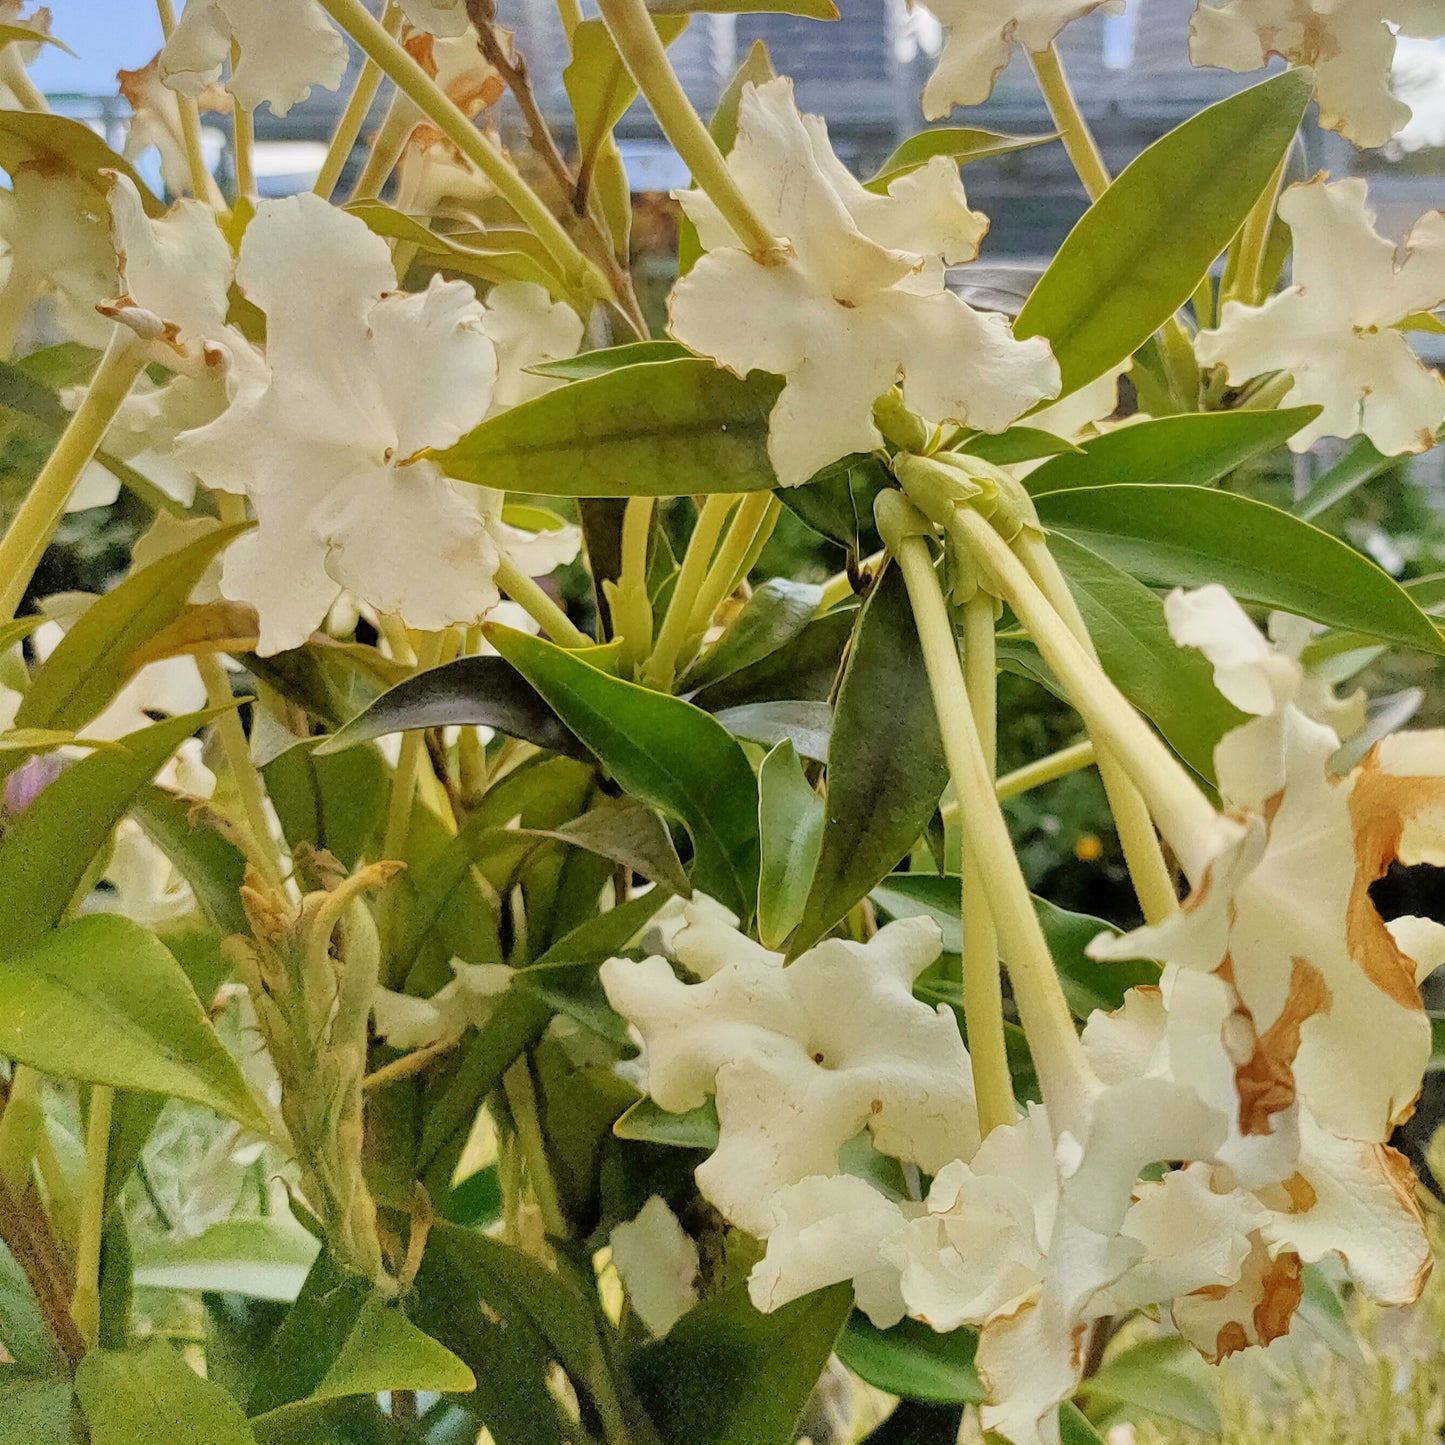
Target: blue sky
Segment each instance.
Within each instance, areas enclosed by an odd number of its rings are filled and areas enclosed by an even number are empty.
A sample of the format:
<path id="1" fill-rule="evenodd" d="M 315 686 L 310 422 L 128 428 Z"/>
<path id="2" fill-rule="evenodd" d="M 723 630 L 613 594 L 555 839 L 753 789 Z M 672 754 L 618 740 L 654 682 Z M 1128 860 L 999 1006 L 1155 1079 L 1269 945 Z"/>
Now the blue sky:
<path id="1" fill-rule="evenodd" d="M 43 53 L 31 67 L 31 75 L 42 91 L 108 94 L 115 91 L 115 73 L 118 68 L 134 68 L 145 64 L 159 47 L 161 37 L 155 6 L 147 0 L 51 0 L 53 33 L 77 53 L 73 57 L 52 46 L 42 47 Z"/>

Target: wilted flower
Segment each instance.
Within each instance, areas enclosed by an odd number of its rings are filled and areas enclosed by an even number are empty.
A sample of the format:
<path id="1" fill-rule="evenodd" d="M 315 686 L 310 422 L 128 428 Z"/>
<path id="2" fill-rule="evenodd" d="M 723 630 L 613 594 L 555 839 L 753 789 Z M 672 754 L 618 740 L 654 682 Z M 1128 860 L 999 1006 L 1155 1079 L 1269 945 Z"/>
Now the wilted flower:
<path id="1" fill-rule="evenodd" d="M 617 957 L 602 965 L 601 979 L 612 1006 L 639 1030 L 647 1047 L 650 1097 L 663 1109 L 684 1113 L 715 1094 L 721 1131 L 718 1149 L 696 1172 L 699 1188 L 732 1222 L 763 1236 L 772 1224 L 771 1198 L 781 1187 L 808 1177 L 838 1173 L 838 1150 L 866 1128 L 878 1150 L 931 1171 L 972 1153 L 978 1138 L 969 1062 L 952 1014 L 914 1000 L 912 982 L 939 955 L 940 937 L 932 920 L 912 919 L 891 923 L 866 944 L 826 940 L 789 964 L 735 930 L 712 922 L 691 925 L 676 937 L 677 957 L 700 981 L 684 983 L 662 956 L 635 963 Z"/>
<path id="2" fill-rule="evenodd" d="M 35 87 L 25 74 L 26 67 L 36 59 L 42 48 L 43 38 L 50 35 L 51 10 L 47 7 L 39 7 L 25 15 L 26 0 L 0 0 L 0 24 L 33 32 L 37 37 L 35 41 L 16 40 L 0 49 L 0 109 L 35 109 Z"/>
<path id="3" fill-rule="evenodd" d="M 782 374 L 787 382 L 770 418 L 769 454 L 781 484 L 797 486 L 836 458 L 881 444 L 873 418 L 873 403 L 901 378 L 907 406 L 934 421 L 953 421 L 996 432 L 1060 387 L 1059 372 L 1046 341 L 1015 341 L 1004 317 L 975 311 L 945 287 L 944 266 L 973 258 L 987 226 L 983 217 L 969 209 L 955 162 L 942 156 L 891 183 L 887 195 L 871 194 L 836 160 L 822 119 L 797 113 L 790 80 L 778 79 L 741 91 L 737 140 L 727 164 L 741 192 L 783 248 L 757 257 L 743 247 L 710 199 L 700 189 L 676 193 L 708 252 L 672 292 L 670 329 L 683 343 L 741 375 L 755 368 Z"/>
<path id="4" fill-rule="evenodd" d="M 947 34 L 934 72 L 927 82 L 922 95 L 923 114 L 932 121 L 946 116 L 956 106 L 981 104 L 988 99 L 998 74 L 1006 67 L 1014 44 L 1033 52 L 1046 51 L 1068 24 L 1099 9 L 1108 14 L 1122 14 L 1125 0 L 929 0 L 926 8 L 936 14 Z"/>
<path id="5" fill-rule="evenodd" d="M 1364 435 L 1385 454 L 1423 451 L 1434 445 L 1436 432 L 1445 421 L 1445 379 L 1423 366 L 1398 326 L 1407 318 L 1445 303 L 1445 212 L 1431 211 L 1417 223 L 1400 252 L 1374 231 L 1365 181 L 1357 177 L 1329 184 L 1321 177 L 1286 190 L 1278 212 L 1291 229 L 1294 249 L 1293 284 L 1258 307 L 1226 303 L 1218 330 L 1202 332 L 1196 343 L 1197 356 L 1206 364 L 1222 364 L 1235 382 L 1276 370 L 1291 373 L 1295 382 L 1283 400 L 1286 405 L 1321 405 L 1323 413 L 1290 439 L 1292 450 L 1305 451 L 1322 436 Z"/>
<path id="6" fill-rule="evenodd" d="M 191 184 L 191 175 L 184 145 L 179 104 L 175 90 L 162 82 L 160 74 L 160 56 L 159 52 L 146 66 L 133 70 L 119 69 L 117 77 L 120 93 L 132 109 L 123 152 L 126 159 L 135 161 L 153 147 L 158 153 L 162 180 L 172 196 L 189 191 Z M 195 96 L 200 112 L 227 112 L 231 107 L 231 98 L 219 85 L 209 85 Z M 220 193 L 212 181 L 207 200 L 220 205 Z"/>
<path id="7" fill-rule="evenodd" d="M 1391 94 L 1390 79 L 1397 33 L 1430 40 L 1445 35 L 1445 12 L 1438 5 L 1399 0 L 1229 0 L 1220 6 L 1200 0 L 1191 23 L 1191 57 L 1195 64 L 1218 66 L 1240 73 L 1263 67 L 1273 56 L 1313 68 L 1321 124 L 1363 147 L 1383 146 L 1410 118 L 1410 109 Z"/>
<path id="8" fill-rule="evenodd" d="M 267 318 L 267 383 L 240 397 L 216 422 L 179 440 L 184 461 L 214 486 L 248 493 L 260 526 L 228 550 L 222 591 L 258 609 L 263 654 L 301 645 L 344 588 L 379 611 L 399 613 L 409 625 L 428 631 L 479 620 L 496 602 L 497 547 L 483 517 L 422 451 L 449 446 L 488 412 L 497 373 L 496 348 L 485 332 L 484 313 L 469 286 L 434 278 L 425 294 L 392 294 L 396 281 L 388 246 L 361 222 L 309 194 L 261 204 L 242 245 L 236 279 Z"/>
<path id="9" fill-rule="evenodd" d="M 250 111 L 266 101 L 277 115 L 285 115 L 293 105 L 306 100 L 314 84 L 335 91 L 346 69 L 346 43 L 315 0 L 289 0 L 279 7 L 270 0 L 187 0 L 182 16 L 160 54 L 161 81 L 183 94 L 198 96 L 218 78 L 235 42 L 240 59 L 225 85 L 243 109 Z"/>

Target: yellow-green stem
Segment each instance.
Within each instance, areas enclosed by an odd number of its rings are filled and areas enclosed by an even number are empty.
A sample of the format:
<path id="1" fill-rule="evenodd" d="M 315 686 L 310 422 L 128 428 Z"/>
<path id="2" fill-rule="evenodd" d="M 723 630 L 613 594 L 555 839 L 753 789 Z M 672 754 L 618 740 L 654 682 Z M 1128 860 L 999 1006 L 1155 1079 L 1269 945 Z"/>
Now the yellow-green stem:
<path id="1" fill-rule="evenodd" d="M 177 93 L 176 97 L 178 106 L 183 149 L 186 157 L 192 193 L 195 198 L 213 202 L 214 183 L 206 167 L 202 150 L 198 104 L 195 97 Z M 176 24 L 175 12 L 172 0 L 155 0 L 163 39 L 169 40 Z"/>
<path id="2" fill-rule="evenodd" d="M 734 592 L 741 587 L 754 569 L 763 550 L 772 536 L 782 512 L 782 503 L 773 494 L 769 499 L 762 518 L 754 534 L 751 545 L 735 571 L 728 593 Z"/>
<path id="3" fill-rule="evenodd" d="M 360 70 L 355 84 L 333 134 L 313 188 L 314 193 L 324 199 L 330 199 L 355 145 L 380 85 L 382 74 L 380 67 L 374 59 L 367 57 Z M 401 13 L 394 0 L 388 0 L 381 22 L 384 30 L 393 37 L 398 33 Z"/>
<path id="4" fill-rule="evenodd" d="M 995 792 L 1001 802 L 1094 764 L 1095 750 L 1091 739 L 1086 739 L 1007 773 L 997 780 Z M 949 810 L 944 809 L 945 822 L 951 821 Z"/>
<path id="5" fill-rule="evenodd" d="M 401 156 L 416 124 L 416 108 L 406 96 L 399 93 L 393 95 L 381 124 L 373 138 L 361 171 L 351 193 L 351 202 L 375 200 L 380 194 Z"/>
<path id="6" fill-rule="evenodd" d="M 318 0 L 325 10 L 468 159 L 493 183 L 502 199 L 515 211 L 521 221 L 534 232 L 557 265 L 562 282 L 578 297 L 593 300 L 613 299 L 607 279 L 581 251 L 543 201 L 505 157 L 358 0 Z"/>
<path id="7" fill-rule="evenodd" d="M 1218 835 L 1215 810 L 1186 770 L 1122 695 L 1095 659 L 1063 621 L 1023 565 L 989 523 L 972 509 L 960 508 L 955 535 L 966 542 L 995 592 L 1009 604 L 1064 688 L 1094 738 L 1111 749 L 1140 790 L 1165 838 L 1172 846 L 1187 876 L 1196 883 L 1214 850 Z"/>
<path id="8" fill-rule="evenodd" d="M 85 395 L 0 542 L 0 624 L 12 620 L 58 523 L 77 480 L 91 460 L 147 359 L 147 346 L 128 328 L 117 326 Z"/>
<path id="9" fill-rule="evenodd" d="M 532 577 L 528 576 L 503 554 L 496 571 L 495 580 L 499 589 L 526 611 L 549 636 L 552 641 L 565 648 L 580 648 L 594 646 L 594 640 L 575 626 L 562 609 Z"/>
<path id="10" fill-rule="evenodd" d="M 962 859 L 961 910 L 963 941 L 961 962 L 963 999 L 980 1134 L 984 1138 L 996 1127 L 1014 1122 L 1016 1111 L 1005 1043 L 1001 978 L 997 936 L 990 908 L 983 862 L 972 845 L 965 844 Z M 964 640 L 964 674 L 969 708 L 990 782 L 996 770 L 997 690 L 994 599 L 980 589 L 963 606 Z"/>
<path id="11" fill-rule="evenodd" d="M 951 776 L 960 807 L 965 847 L 988 882 L 991 910 L 1053 1128 L 1067 1129 L 1086 1105 L 1095 1085 L 994 791 L 993 780 L 975 724 L 942 590 L 926 541 L 920 535 L 888 539 L 906 582 Z M 990 1117 L 1002 1113 L 1005 1101 L 991 1098 L 986 1106 Z"/>
<path id="12" fill-rule="evenodd" d="M 23 109 L 38 113 L 49 113 L 50 107 L 43 93 L 36 87 L 20 57 L 18 45 L 9 45 L 0 54 L 0 81 L 11 90 Z"/>
<path id="13" fill-rule="evenodd" d="M 513 1063 L 503 1077 L 503 1088 L 525 1165 L 546 1233 L 555 1238 L 565 1237 L 567 1224 L 548 1159 L 538 1111 L 529 1058 L 525 1054 Z"/>
<path id="14" fill-rule="evenodd" d="M 9 273 L 0 287 L 0 360 L 6 360 L 12 355 L 17 337 L 28 315 L 43 282 L 42 273 L 33 266 L 20 264 L 19 258 L 13 258 Z"/>
<path id="15" fill-rule="evenodd" d="M 1096 200 L 1109 186 L 1111 178 L 1092 133 L 1077 104 L 1056 48 L 1051 44 L 1046 50 L 1029 52 L 1037 81 L 1066 151 L 1091 201 Z"/>
<path id="16" fill-rule="evenodd" d="M 1109 746 L 1096 744 L 1096 761 L 1130 877 L 1147 923 L 1160 922 L 1178 909 L 1174 880 L 1164 856 L 1147 806 L 1140 792 Z M 1091 656 L 1098 660 L 1090 634 L 1066 581 L 1042 536 L 1026 528 L 1013 543 L 1015 552 L 1054 610 Z"/>
<path id="17" fill-rule="evenodd" d="M 383 859 L 406 861 L 413 805 L 418 779 L 419 767 L 425 753 L 425 732 L 419 728 L 403 732 L 398 760 L 393 777 L 381 855 Z M 418 644 L 416 662 L 418 672 L 425 672 L 436 666 L 440 658 L 444 637 L 442 633 L 423 634 Z"/>
<path id="18" fill-rule="evenodd" d="M 232 115 L 233 139 L 233 156 L 237 199 L 255 199 L 256 189 L 253 159 L 254 134 L 251 112 L 242 107 L 233 95 Z M 231 49 L 231 68 L 233 74 L 239 61 L 239 46 L 233 41 Z"/>
<path id="19" fill-rule="evenodd" d="M 689 621 L 689 637 L 701 637 L 706 631 L 717 608 L 736 588 L 736 574 L 752 551 L 756 537 L 775 500 L 770 492 L 757 492 L 744 497 L 733 516 L 726 536 L 714 559 L 698 592 Z"/>
<path id="20" fill-rule="evenodd" d="M 1260 303 L 1263 275 L 1263 268 L 1273 224 L 1275 211 L 1289 156 L 1288 148 L 1266 186 L 1251 208 L 1235 243 L 1237 247 L 1228 298 L 1251 306 Z"/>
<path id="21" fill-rule="evenodd" d="M 654 618 L 647 587 L 649 556 L 655 498 L 648 496 L 635 496 L 628 499 L 624 511 L 621 538 L 621 566 L 616 586 L 612 589 L 613 609 L 612 625 L 615 635 L 622 640 L 624 658 L 633 671 L 649 656 L 652 647 Z"/>
<path id="22" fill-rule="evenodd" d="M 71 1315 L 88 1348 L 95 1348 L 99 1335 L 99 1283 L 102 1239 L 105 1215 L 105 1191 L 114 1094 L 112 1088 L 96 1085 L 91 1090 L 87 1126 L 84 1175 L 79 1231 L 76 1250 L 76 1273 Z"/>
<path id="23" fill-rule="evenodd" d="M 272 836 L 266 813 L 260 777 L 251 754 L 227 673 L 218 658 L 211 654 L 200 654 L 195 659 L 206 693 L 208 707 L 226 709 L 216 717 L 214 725 L 241 805 L 243 823 L 250 845 L 246 852 L 271 886 L 279 890 L 283 887 L 283 873 L 276 844 Z"/>
<path id="24" fill-rule="evenodd" d="M 644 0 L 600 0 L 599 12 L 623 60 L 663 131 L 699 187 L 708 195 L 745 249 L 759 259 L 776 253 L 778 242 L 741 192 L 708 128 L 704 125 L 677 78 Z"/>
<path id="25" fill-rule="evenodd" d="M 653 649 L 642 670 L 642 681 L 649 686 L 663 691 L 671 689 L 680 655 L 689 632 L 692 614 L 725 522 L 736 498 L 720 494 L 709 495 L 699 514 L 664 618 Z"/>

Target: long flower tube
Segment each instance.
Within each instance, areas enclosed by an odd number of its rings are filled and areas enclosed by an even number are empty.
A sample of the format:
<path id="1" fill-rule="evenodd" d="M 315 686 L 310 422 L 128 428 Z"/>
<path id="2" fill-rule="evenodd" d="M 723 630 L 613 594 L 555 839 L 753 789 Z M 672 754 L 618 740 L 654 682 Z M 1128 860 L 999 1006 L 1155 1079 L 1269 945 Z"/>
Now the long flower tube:
<path id="1" fill-rule="evenodd" d="M 888 549 L 902 570 L 914 614 L 949 769 L 960 806 L 966 848 L 990 886 L 990 908 L 1051 1118 L 1061 1128 L 1084 1116 L 1097 1085 L 1078 1038 L 995 792 L 992 773 L 976 726 L 943 593 L 928 546 L 933 527 L 900 493 L 884 492 L 875 503 L 875 517 Z M 1001 1030 L 1001 1021 L 969 1018 L 970 1036 L 979 1030 Z"/>

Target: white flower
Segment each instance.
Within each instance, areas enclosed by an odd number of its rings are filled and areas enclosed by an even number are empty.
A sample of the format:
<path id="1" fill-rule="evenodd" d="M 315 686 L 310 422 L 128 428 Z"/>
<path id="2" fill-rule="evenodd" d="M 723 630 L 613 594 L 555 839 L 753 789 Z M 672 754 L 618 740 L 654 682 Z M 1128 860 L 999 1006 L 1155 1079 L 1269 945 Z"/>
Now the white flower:
<path id="1" fill-rule="evenodd" d="M 827 939 L 784 968 L 782 959 L 739 933 L 712 925 L 685 929 L 675 940 L 677 957 L 702 980 L 686 984 L 662 956 L 635 963 L 616 958 L 603 964 L 600 975 L 611 1005 L 640 1031 L 648 1052 L 649 1094 L 660 1107 L 676 1113 L 691 1110 L 715 1093 L 720 1125 L 720 1146 L 697 1170 L 698 1187 L 731 1221 L 761 1237 L 773 1226 L 772 1196 L 787 1183 L 838 1172 L 838 1149 L 866 1128 L 878 1150 L 932 1172 L 955 1158 L 971 1156 L 978 1141 L 969 1063 L 952 1014 L 942 1006 L 936 1011 L 912 998 L 913 981 L 938 955 L 941 937 L 930 919 L 910 919 L 890 924 L 866 944 Z"/>
<path id="2" fill-rule="evenodd" d="M 1014 43 L 1032 52 L 1045 51 L 1068 24 L 1099 9 L 1108 14 L 1123 14 L 1125 0 L 929 0 L 927 6 L 944 26 L 947 34 L 934 72 L 926 84 L 922 96 L 923 113 L 930 121 L 945 117 L 956 106 L 981 104 L 989 98 L 995 79 L 1008 62 Z"/>
<path id="3" fill-rule="evenodd" d="M 783 252 L 755 258 L 745 250 L 702 190 L 676 193 L 708 252 L 671 294 L 671 330 L 680 341 L 741 375 L 756 368 L 783 375 L 786 384 L 770 418 L 769 454 L 782 485 L 802 484 L 828 463 L 852 452 L 870 450 L 882 441 L 871 416 L 874 402 L 901 378 L 906 405 L 930 419 L 999 431 L 1036 403 L 1059 392 L 1059 372 L 1046 341 L 1015 341 L 1004 317 L 975 311 L 945 287 L 944 265 L 973 258 L 986 228 L 983 217 L 969 210 L 954 161 L 941 157 L 892 183 L 886 196 L 869 193 L 836 161 L 822 119 L 798 115 L 788 79 L 742 88 L 737 139 L 727 164 L 739 188 L 765 225 L 783 242 Z"/>
<path id="4" fill-rule="evenodd" d="M 1374 230 L 1364 179 L 1352 178 L 1330 184 L 1319 178 L 1286 190 L 1278 212 L 1291 228 L 1294 248 L 1293 284 L 1258 307 L 1226 303 L 1218 330 L 1201 332 L 1195 348 L 1202 362 L 1223 365 L 1234 383 L 1271 371 L 1291 372 L 1295 382 L 1281 404 L 1322 406 L 1322 414 L 1290 439 L 1292 450 L 1305 451 L 1320 437 L 1363 434 L 1385 454 L 1423 451 L 1434 445 L 1436 432 L 1445 422 L 1445 380 L 1422 365 L 1397 325 L 1406 318 L 1445 303 L 1445 212 L 1431 211 L 1416 224 L 1401 253 Z"/>
<path id="5" fill-rule="evenodd" d="M 1191 23 L 1191 57 L 1196 65 L 1214 65 L 1238 72 L 1256 70 L 1275 56 L 1313 68 L 1321 124 L 1363 147 L 1383 146 L 1410 119 L 1410 109 L 1391 94 L 1390 73 L 1396 46 L 1396 31 L 1423 39 L 1445 36 L 1445 9 L 1435 0 L 1230 0 L 1217 6 L 1200 0 Z"/>
<path id="6" fill-rule="evenodd" d="M 394 1049 L 411 1050 L 458 1038 L 469 1027 L 481 1027 L 491 1016 L 499 996 L 510 986 L 514 970 L 501 964 L 469 964 L 454 958 L 451 963 L 454 979 L 429 998 L 418 997 L 379 987 L 372 1001 L 376 1034 Z"/>
<path id="7" fill-rule="evenodd" d="M 242 245 L 236 279 L 249 298 L 267 314 L 267 383 L 240 398 L 213 424 L 178 441 L 182 459 L 212 485 L 249 494 L 260 526 L 228 550 L 222 592 L 257 607 L 261 629 L 260 652 L 271 653 L 302 644 L 345 587 L 361 601 L 425 631 L 479 620 L 496 604 L 497 547 L 482 516 L 423 452 L 446 447 L 483 418 L 489 407 L 497 369 L 495 346 L 485 332 L 483 311 L 468 285 L 434 279 L 425 294 L 391 294 L 395 279 L 388 245 L 357 219 L 308 194 L 261 204 Z"/>
<path id="8" fill-rule="evenodd" d="M 99 911 L 118 913 L 147 927 L 154 927 L 184 917 L 193 911 L 195 902 L 191 889 L 162 851 L 154 845 L 136 822 L 128 818 L 121 821 L 114 833 L 111 856 L 103 876 L 111 891 L 92 894 L 93 905 Z"/>
<path id="9" fill-rule="evenodd" d="M 455 37 L 463 35 L 470 27 L 465 0 L 401 0 L 401 8 L 409 24 L 438 37 Z"/>
<path id="10" fill-rule="evenodd" d="M 158 153 L 162 179 L 168 192 L 174 195 L 189 191 L 191 184 L 191 174 L 186 154 L 177 94 L 160 79 L 160 57 L 159 52 L 146 66 L 133 70 L 120 69 L 117 73 L 119 92 L 132 109 L 123 152 L 125 159 L 135 161 L 153 147 Z M 226 112 L 232 107 L 229 95 L 220 86 L 207 86 L 196 98 L 200 112 Z M 220 192 L 210 180 L 206 199 L 219 207 L 221 202 Z"/>
<path id="11" fill-rule="evenodd" d="M 583 322 L 574 309 L 562 302 L 554 302 L 543 287 L 533 283 L 510 281 L 495 284 L 485 297 L 485 328 L 497 347 L 498 375 L 493 394 L 492 415 L 546 393 L 563 384 L 560 380 L 534 374 L 528 368 L 574 356 L 583 338 Z"/>
<path id="12" fill-rule="evenodd" d="M 266 101 L 277 115 L 285 115 L 292 106 L 307 99 L 314 84 L 335 91 L 344 73 L 347 59 L 346 43 L 315 0 L 288 0 L 279 5 L 270 0 L 187 0 L 182 16 L 160 54 L 160 77 L 165 84 L 184 94 L 198 95 L 219 78 L 223 64 L 229 60 L 232 42 L 239 48 L 239 62 L 225 84 L 241 108 L 250 111 Z"/>
<path id="13" fill-rule="evenodd" d="M 633 1309 L 655 1339 L 664 1337 L 675 1323 L 697 1303 L 698 1248 L 663 1198 L 653 1194 L 633 1219 L 614 1226 L 609 1238 L 612 1262 L 624 1286 Z"/>

